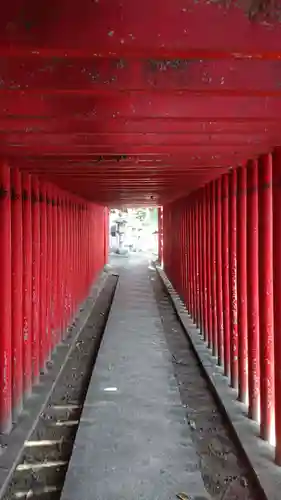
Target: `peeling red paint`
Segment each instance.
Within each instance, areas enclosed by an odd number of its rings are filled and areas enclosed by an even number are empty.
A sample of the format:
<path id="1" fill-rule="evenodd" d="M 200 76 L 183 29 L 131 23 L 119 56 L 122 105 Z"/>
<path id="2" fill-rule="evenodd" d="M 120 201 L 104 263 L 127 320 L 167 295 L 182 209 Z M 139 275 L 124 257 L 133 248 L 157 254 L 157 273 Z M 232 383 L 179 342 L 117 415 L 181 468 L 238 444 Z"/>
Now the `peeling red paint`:
<path id="1" fill-rule="evenodd" d="M 276 149 L 273 154 L 272 159 L 273 163 L 272 167 L 273 195 L 273 287 L 274 309 L 274 358 L 275 380 L 275 419 L 276 441 L 276 452 L 275 456 L 277 465 L 281 465 L 281 399 L 280 395 L 281 381 L 281 362 L 280 364 L 281 356 L 280 325 L 281 323 L 280 294 L 280 288 L 281 286 L 280 275 L 281 235 L 280 228 L 281 230 L 279 212 L 280 214 L 281 163 L 280 149 Z"/>
<path id="2" fill-rule="evenodd" d="M 11 338 L 10 334 L 11 330 L 11 241 L 11 234 L 10 219 L 11 215 L 10 184 L 10 173 L 7 165 L 2 162 L 0 165 L 0 222 L 1 258 L 0 260 L 2 285 L 0 289 L 1 341 L 0 360 L 0 385 L 2 389 L 0 397 L 0 428 L 1 432 L 6 433 L 10 432 L 12 425 L 12 410 L 11 399 L 12 391 L 11 368 L 12 360 L 11 356 L 12 352 Z"/>
<path id="3" fill-rule="evenodd" d="M 241 167 L 237 169 L 237 288 L 239 292 L 237 296 L 238 322 L 238 350 L 239 360 L 238 364 L 239 376 L 239 388 L 238 397 L 241 402 L 248 404 L 248 335 L 247 312 L 247 242 L 246 238 L 247 232 L 247 176 L 246 167 Z"/>
<path id="4" fill-rule="evenodd" d="M 258 166 L 256 161 L 250 161 L 247 167 L 247 270 L 248 274 L 247 285 L 247 302 L 248 324 L 248 339 L 249 365 L 248 369 L 249 383 L 249 417 L 258 422 L 260 418 L 260 339 L 259 316 L 259 275 L 258 252 L 258 243 L 259 239 L 258 234 L 259 219 L 258 210 Z"/>
<path id="5" fill-rule="evenodd" d="M 237 303 L 237 171 L 233 170 L 230 175 L 229 180 L 229 268 L 230 276 L 229 280 L 230 286 L 230 363 L 231 385 L 233 388 L 238 389 L 238 326 Z"/>
<path id="6" fill-rule="evenodd" d="M 274 366 L 273 361 L 274 357 L 273 334 L 273 285 L 272 246 L 273 242 L 272 237 L 272 160 L 271 155 L 265 155 L 259 159 L 259 292 L 260 340 L 260 379 L 261 409 L 261 437 L 266 440 L 270 439 L 271 429 L 274 417 Z"/>

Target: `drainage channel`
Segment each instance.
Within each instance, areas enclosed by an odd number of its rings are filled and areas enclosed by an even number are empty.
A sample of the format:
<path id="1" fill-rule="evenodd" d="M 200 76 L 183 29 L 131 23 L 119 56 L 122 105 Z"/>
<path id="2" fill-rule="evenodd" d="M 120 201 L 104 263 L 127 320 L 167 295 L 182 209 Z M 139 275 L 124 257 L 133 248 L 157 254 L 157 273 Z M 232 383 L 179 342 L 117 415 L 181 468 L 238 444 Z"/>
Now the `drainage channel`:
<path id="1" fill-rule="evenodd" d="M 5 500 L 29 499 L 38 500 L 58 500 L 61 494 L 68 465 L 81 415 L 86 394 L 114 295 L 118 277 L 114 275 L 110 275 L 94 306 L 89 318 L 81 333 L 49 400 L 29 441 L 25 445 L 21 459 L 14 473 L 3 498 Z"/>
<path id="2" fill-rule="evenodd" d="M 160 279 L 156 273 L 152 273 L 151 280 L 158 306 L 164 331 L 181 397 L 182 404 L 185 409 L 187 422 L 192 430 L 192 437 L 199 459 L 199 466 L 205 486 L 212 500 L 260 500 L 264 498 L 241 452 L 232 437 L 231 430 L 220 410 L 211 392 L 206 378 L 180 324 L 173 307 Z"/>

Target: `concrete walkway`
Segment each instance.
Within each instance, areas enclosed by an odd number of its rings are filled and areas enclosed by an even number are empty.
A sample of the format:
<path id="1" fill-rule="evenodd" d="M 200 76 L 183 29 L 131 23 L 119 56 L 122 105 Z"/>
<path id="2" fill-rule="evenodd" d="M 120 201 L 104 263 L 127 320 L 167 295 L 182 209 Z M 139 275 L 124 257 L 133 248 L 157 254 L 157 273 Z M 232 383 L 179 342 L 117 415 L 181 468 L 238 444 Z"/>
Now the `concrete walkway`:
<path id="1" fill-rule="evenodd" d="M 180 492 L 185 492 L 191 500 L 208 500 L 198 465 L 198 459 L 191 438 L 191 430 L 185 418 L 185 412 L 182 406 L 169 352 L 167 347 L 157 306 L 150 281 L 152 272 L 148 270 L 148 263 L 142 261 L 137 265 L 127 265 L 121 272 L 117 290 L 92 378 L 89 387 L 61 500 L 175 500 Z"/>

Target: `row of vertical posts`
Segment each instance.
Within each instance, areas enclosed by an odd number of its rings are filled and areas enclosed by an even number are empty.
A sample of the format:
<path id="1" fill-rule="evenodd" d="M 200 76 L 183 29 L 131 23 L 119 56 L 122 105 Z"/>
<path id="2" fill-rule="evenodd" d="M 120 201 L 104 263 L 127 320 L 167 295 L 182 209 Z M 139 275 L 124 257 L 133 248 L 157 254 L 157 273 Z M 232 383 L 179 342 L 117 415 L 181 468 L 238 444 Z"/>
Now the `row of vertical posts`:
<path id="1" fill-rule="evenodd" d="M 234 169 L 185 198 L 163 207 L 164 268 L 169 278 L 184 301 L 193 320 L 200 330 L 218 365 L 222 366 L 231 386 L 236 389 L 238 399 L 248 407 L 248 417 L 260 424 L 260 437 L 276 446 L 276 463 L 281 465 L 281 154 L 279 149 L 272 154 L 263 155 L 257 160 L 250 160 L 247 165 Z"/>
<path id="2" fill-rule="evenodd" d="M 16 169 L 10 169 L 6 164 L 0 163 L 0 274 L 1 278 L 0 297 L 0 334 L 1 338 L 0 357 L 0 432 L 8 433 L 23 408 L 24 401 L 30 396 L 33 385 L 37 383 L 41 372 L 44 372 L 53 351 L 61 341 L 68 325 L 77 311 L 79 305 L 88 294 L 90 287 L 107 260 L 107 209 L 88 203 L 34 176 Z"/>

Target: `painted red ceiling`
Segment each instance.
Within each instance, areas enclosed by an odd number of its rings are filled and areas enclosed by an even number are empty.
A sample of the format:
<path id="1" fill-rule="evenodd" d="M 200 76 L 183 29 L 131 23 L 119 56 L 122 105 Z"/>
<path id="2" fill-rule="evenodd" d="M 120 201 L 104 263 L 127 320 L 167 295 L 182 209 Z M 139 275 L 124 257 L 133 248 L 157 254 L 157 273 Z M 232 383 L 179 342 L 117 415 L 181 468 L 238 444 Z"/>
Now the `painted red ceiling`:
<path id="1" fill-rule="evenodd" d="M 162 203 L 193 190 L 225 171 L 281 144 L 281 6 L 271 0 L 212 1 L 194 0 L 11 0 L 1 5 L 0 28 L 0 154 L 12 164 L 46 177 L 61 186 L 94 201 L 113 205 Z"/>

